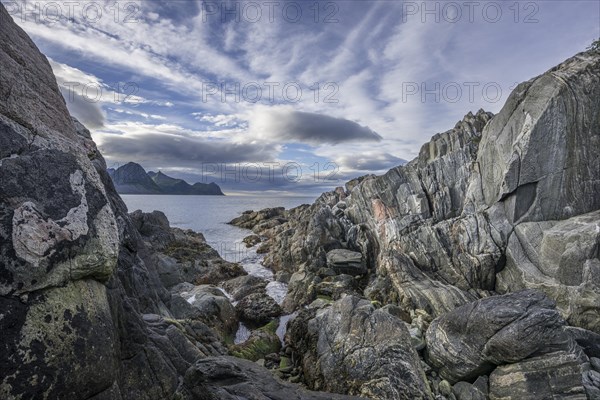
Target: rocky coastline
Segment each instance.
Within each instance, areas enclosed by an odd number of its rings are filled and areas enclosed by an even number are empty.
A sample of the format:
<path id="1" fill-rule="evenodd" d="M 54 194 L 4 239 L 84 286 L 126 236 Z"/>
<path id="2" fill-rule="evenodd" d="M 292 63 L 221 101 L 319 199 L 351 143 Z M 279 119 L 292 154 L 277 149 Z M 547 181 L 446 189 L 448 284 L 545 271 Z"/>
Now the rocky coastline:
<path id="1" fill-rule="evenodd" d="M 154 400 L 281 399 L 418 399 L 455 400 L 600 399 L 600 102 L 600 52 L 582 52 L 540 76 L 518 86 L 498 115 L 482 111 L 467 114 L 452 130 L 433 136 L 414 160 L 381 176 L 365 176 L 320 196 L 315 203 L 291 209 L 277 208 L 246 212 L 229 223 L 249 231 L 244 243 L 263 257 L 262 263 L 273 272 L 273 281 L 247 272 L 242 264 L 224 261 L 201 233 L 172 227 L 163 212 L 128 211 L 88 130 L 69 114 L 47 59 L 0 4 L 0 296 L 0 399 Z M 285 297 L 273 295 L 274 284 L 285 289 Z"/>
<path id="2" fill-rule="evenodd" d="M 258 244 L 265 256 L 264 264 L 286 279 L 290 287 L 282 306 L 285 313 L 298 312 L 289 324 L 286 344 L 291 348 L 305 385 L 313 389 L 380 399 L 593 399 L 600 398 L 598 346 L 600 339 L 600 147 L 600 56 L 596 50 L 579 54 L 542 75 L 518 86 L 498 115 L 482 111 L 470 113 L 451 130 L 434 136 L 421 150 L 418 158 L 381 176 L 365 176 L 323 195 L 313 204 L 289 210 L 273 209 L 246 212 L 231 223 L 254 231 L 247 241 Z"/>

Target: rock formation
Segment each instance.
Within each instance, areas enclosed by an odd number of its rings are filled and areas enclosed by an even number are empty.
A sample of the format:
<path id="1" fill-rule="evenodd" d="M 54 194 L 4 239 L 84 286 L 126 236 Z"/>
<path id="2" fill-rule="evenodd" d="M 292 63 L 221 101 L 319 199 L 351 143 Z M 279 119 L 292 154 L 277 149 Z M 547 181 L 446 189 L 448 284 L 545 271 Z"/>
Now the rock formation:
<path id="1" fill-rule="evenodd" d="M 379 177 L 365 176 L 321 196 L 315 203 L 287 211 L 280 208 L 245 213 L 231 223 L 253 230 L 266 254 L 265 261 L 290 288 L 282 308 L 265 297 L 266 282 L 247 277 L 239 265 L 222 260 L 199 233 L 171 228 L 163 213 L 128 213 L 107 171 L 105 162 L 84 126 L 70 117 L 48 62 L 0 4 L 0 323 L 0 399 L 123 399 L 341 399 L 356 395 L 380 399 L 594 399 L 600 396 L 600 108 L 600 52 L 581 53 L 540 76 L 518 86 L 497 116 L 481 111 L 467 114 L 452 130 L 433 136 L 416 159 Z M 229 345 L 240 318 L 263 325 L 243 345 Z M 283 351 L 275 333 L 277 315 L 293 310 Z M 336 393 L 317 393 L 280 379 L 261 365 L 279 365 L 277 373 L 303 382 L 307 387 Z M 263 363 L 230 357 L 228 353 Z M 231 299 L 220 287 L 231 291 Z"/>
<path id="2" fill-rule="evenodd" d="M 216 325 L 209 326 L 212 317 L 221 319 L 223 331 L 230 329 L 229 322 L 237 319 L 233 306 L 226 314 L 228 299 L 218 300 L 219 294 L 209 286 L 196 293 L 199 302 L 223 307 L 212 313 L 210 308 L 187 301 L 184 289 L 201 290 L 186 280 L 204 279 L 208 282 L 239 276 L 239 268 L 220 259 L 198 234 L 170 229 L 164 215 L 137 213 L 130 217 L 107 172 L 106 165 L 86 129 L 70 117 L 47 60 L 0 4 L 0 201 L 0 354 L 0 399 L 91 399 L 95 400 L 136 399 L 226 399 L 235 397 L 321 399 L 334 397 L 304 390 L 296 385 L 281 382 L 268 370 L 255 364 L 228 357 Z"/>
<path id="3" fill-rule="evenodd" d="M 333 317 L 353 295 L 370 300 L 375 307 L 384 306 L 405 322 L 423 360 L 422 367 L 433 395 L 459 399 L 594 398 L 599 393 L 598 374 L 589 358 L 598 356 L 600 327 L 600 102 L 600 54 L 593 50 L 579 54 L 538 77 L 517 86 L 498 115 L 485 112 L 469 113 L 452 130 L 436 135 L 422 147 L 418 158 L 381 176 L 364 176 L 319 197 L 314 204 L 270 215 L 271 211 L 249 213 L 235 220 L 264 239 L 261 247 L 268 250 L 264 265 L 291 275 L 284 310 L 288 313 L 308 306 L 293 322 L 288 344 L 297 351 L 306 384 L 345 393 L 362 393 L 354 384 L 378 378 L 378 371 L 366 376 L 338 375 L 334 383 L 326 367 L 345 355 L 344 347 L 323 348 L 324 339 L 313 333 L 308 342 L 292 332 L 315 332 L 316 325 L 326 332 L 341 323 Z M 366 275 L 337 281 L 336 298 L 323 291 L 342 264 Z M 376 398 L 412 398 L 416 396 L 383 393 Z M 353 352 L 371 351 L 372 343 L 353 346 Z M 397 332 L 396 339 L 407 336 Z"/>

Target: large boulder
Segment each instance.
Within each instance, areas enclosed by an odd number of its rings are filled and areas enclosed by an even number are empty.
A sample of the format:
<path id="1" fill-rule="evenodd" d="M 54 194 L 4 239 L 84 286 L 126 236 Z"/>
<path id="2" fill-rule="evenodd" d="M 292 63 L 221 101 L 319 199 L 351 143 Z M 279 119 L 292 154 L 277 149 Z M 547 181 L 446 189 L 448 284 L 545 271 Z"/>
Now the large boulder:
<path id="1" fill-rule="evenodd" d="M 560 221 L 526 222 L 518 224 L 508 241 L 506 265 L 497 275 L 496 287 L 499 292 L 504 293 L 529 288 L 533 288 L 542 291 L 555 300 L 561 313 L 570 324 L 600 333 L 600 210 Z"/>
<path id="2" fill-rule="evenodd" d="M 257 399 L 286 400 L 290 399 L 305 400 L 344 400 L 361 399 L 357 397 L 344 396 L 328 393 L 319 393 L 307 391 L 289 383 L 278 380 L 272 373 L 253 362 L 233 357 L 213 357 L 198 360 L 187 372 L 178 393 L 183 400 L 237 400 L 242 398 Z"/>
<path id="3" fill-rule="evenodd" d="M 235 301 L 239 301 L 248 295 L 254 293 L 262 293 L 266 292 L 267 281 L 259 277 L 251 275 L 246 275 L 231 279 L 222 283 L 222 286 L 232 298 Z"/>
<path id="4" fill-rule="evenodd" d="M 410 336 L 403 321 L 384 310 L 378 310 L 368 301 L 352 296 L 347 296 L 328 307 L 303 311 L 288 324 L 288 338 L 291 346 L 302 360 L 301 364 L 306 382 L 311 388 L 339 393 L 351 394 L 380 399 L 430 399 L 431 395 L 417 353 L 412 346 Z"/>
<path id="5" fill-rule="evenodd" d="M 483 299 L 462 306 L 433 321 L 426 332 L 427 358 L 431 365 L 438 369 L 441 376 L 452 383 L 464 380 L 468 381 L 489 373 L 498 365 L 513 363 L 536 356 L 558 351 L 564 351 L 577 357 L 581 357 L 584 363 L 586 357 L 571 335 L 565 329 L 565 323 L 550 299 L 540 292 L 532 290 L 527 290 L 517 293 Z"/>
<path id="6" fill-rule="evenodd" d="M 212 285 L 203 285 L 195 286 L 187 284 L 182 284 L 173 289 L 198 311 L 197 317 L 209 325 L 213 327 L 225 337 L 234 334 L 238 326 L 238 321 L 235 308 L 225 294 L 218 288 Z"/>
<path id="7" fill-rule="evenodd" d="M 353 276 L 366 274 L 367 270 L 366 266 L 361 253 L 344 249 L 335 249 L 328 252 L 326 256 L 327 260 L 327 266 L 339 274 L 345 274 Z"/>
<path id="8" fill-rule="evenodd" d="M 265 293 L 267 292 L 258 292 L 256 293 L 252 293 L 243 298 L 236 304 L 235 308 L 241 320 L 251 325 L 258 326 L 263 325 L 282 314 L 282 310 L 278 303 L 270 296 Z"/>
<path id="9" fill-rule="evenodd" d="M 530 358 L 511 364 L 499 366 L 490 374 L 490 400 L 528 400 L 547 399 L 584 400 L 588 399 L 583 379 L 583 375 L 589 367 L 573 352 L 565 351 L 559 351 Z"/>

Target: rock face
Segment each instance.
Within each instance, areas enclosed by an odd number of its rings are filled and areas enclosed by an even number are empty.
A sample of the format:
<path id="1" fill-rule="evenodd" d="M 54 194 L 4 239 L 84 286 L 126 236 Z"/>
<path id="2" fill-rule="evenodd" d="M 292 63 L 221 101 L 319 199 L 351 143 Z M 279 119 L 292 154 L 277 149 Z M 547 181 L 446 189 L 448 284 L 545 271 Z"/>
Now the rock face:
<path id="1" fill-rule="evenodd" d="M 0 4 L 0 194 L 0 355 L 0 399 L 138 399 L 205 398 L 226 398 L 228 392 L 255 398 L 263 398 L 279 391 L 308 399 L 331 398 L 278 381 L 265 368 L 225 357 L 226 350 L 212 329 L 198 317 L 198 311 L 179 294 L 169 292 L 160 280 L 166 278 L 157 265 L 160 253 L 182 263 L 184 259 L 194 263 L 214 259 L 207 248 L 197 249 L 189 243 L 202 244 L 202 237 L 168 229 L 168 221 L 159 214 L 130 217 L 107 172 L 106 165 L 86 129 L 70 117 L 47 60 Z M 172 282 L 188 278 L 174 275 Z M 150 247 L 157 243 L 163 245 L 156 251 Z M 169 248 L 173 241 L 184 245 Z"/>
<path id="2" fill-rule="evenodd" d="M 108 169 L 107 171 L 113 182 L 118 193 L 123 194 L 164 194 L 187 195 L 223 195 L 219 186 L 213 182 L 208 184 L 198 183 L 191 185 L 183 180 L 170 177 L 160 172 L 146 172 L 142 166 L 136 163 L 130 162 L 116 169 Z"/>
<path id="3" fill-rule="evenodd" d="M 434 394 L 449 397 L 452 384 L 466 378 L 471 382 L 489 377 L 489 395 L 497 398 L 527 398 L 543 375 L 561 382 L 539 392 L 548 397 L 581 396 L 583 387 L 592 394 L 595 374 L 586 372 L 585 356 L 598 353 L 596 342 L 600 330 L 600 120 L 600 52 L 590 51 L 579 54 L 541 75 L 516 87 L 498 116 L 482 111 L 467 114 L 452 130 L 433 136 L 414 160 L 383 175 L 362 177 L 319 197 L 314 204 L 291 209 L 256 225 L 250 215 L 239 218 L 267 240 L 260 246 L 269 250 L 264 263 L 274 270 L 291 274 L 284 310 L 289 313 L 323 298 L 324 281 L 336 273 L 332 256 L 341 251 L 360 253 L 367 274 L 351 288 L 374 303 L 393 304 L 397 315 L 407 316 L 411 327 L 425 331 L 432 320 L 426 352 L 437 376 L 426 372 Z M 488 395 L 487 390 L 463 387 L 462 394 L 470 396 Z M 507 308 L 503 313 L 476 311 L 495 304 Z M 524 298 L 496 297 L 528 290 Z M 308 384 L 323 378 L 304 373 Z M 439 372 L 450 382 L 437 379 Z"/>
<path id="4" fill-rule="evenodd" d="M 529 290 L 502 296 L 494 296 L 464 305 L 434 320 L 429 327 L 426 334 L 428 362 L 438 370 L 442 377 L 453 383 L 472 380 L 481 375 L 487 375 L 498 365 L 516 363 L 530 357 L 561 351 L 573 355 L 574 360 L 583 353 L 572 336 L 564 329 L 565 322 L 556 310 L 552 301 L 540 292 Z M 581 371 L 579 371 L 579 383 L 581 383 Z"/>
<path id="5" fill-rule="evenodd" d="M 305 380 L 311 388 L 339 393 L 347 393 L 373 398 L 400 399 L 432 399 L 417 353 L 411 345 L 409 333 L 402 320 L 382 310 L 376 310 L 370 302 L 351 296 L 347 296 L 328 307 L 319 310 L 305 311 L 291 322 L 288 332 L 291 342 L 297 354 L 301 355 Z"/>

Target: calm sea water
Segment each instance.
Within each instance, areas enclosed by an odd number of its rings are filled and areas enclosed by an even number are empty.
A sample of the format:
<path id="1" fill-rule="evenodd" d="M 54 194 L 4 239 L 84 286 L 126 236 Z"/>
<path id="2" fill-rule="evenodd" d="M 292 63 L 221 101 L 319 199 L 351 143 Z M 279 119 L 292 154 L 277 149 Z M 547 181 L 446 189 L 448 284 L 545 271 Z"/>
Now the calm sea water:
<path id="1" fill-rule="evenodd" d="M 250 234 L 250 231 L 239 228 L 226 224 L 246 210 L 259 210 L 265 208 L 282 206 L 288 209 L 304 204 L 312 204 L 317 197 L 275 197 L 253 196 L 189 196 L 167 195 L 121 195 L 130 212 L 140 209 L 145 212 L 160 210 L 167 216 L 172 226 L 197 231 L 203 233 L 208 243 L 219 252 L 224 259 L 234 262 L 240 262 L 249 256 L 241 240 Z"/>

